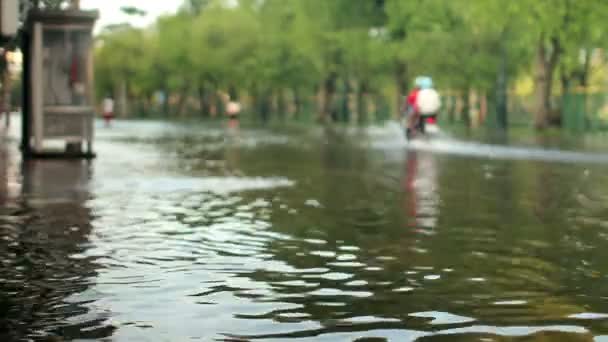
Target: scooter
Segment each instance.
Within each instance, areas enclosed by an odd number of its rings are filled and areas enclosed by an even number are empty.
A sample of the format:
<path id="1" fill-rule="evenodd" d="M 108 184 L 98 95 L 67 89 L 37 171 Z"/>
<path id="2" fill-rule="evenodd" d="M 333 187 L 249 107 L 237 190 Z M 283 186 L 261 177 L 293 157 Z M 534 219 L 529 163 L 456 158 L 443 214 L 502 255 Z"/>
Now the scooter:
<path id="1" fill-rule="evenodd" d="M 404 120 L 404 130 L 406 139 L 410 140 L 418 136 L 426 136 L 438 133 L 439 129 L 437 125 L 437 117 L 436 113 L 431 115 L 418 115 L 412 129 L 408 128 L 408 120 Z"/>

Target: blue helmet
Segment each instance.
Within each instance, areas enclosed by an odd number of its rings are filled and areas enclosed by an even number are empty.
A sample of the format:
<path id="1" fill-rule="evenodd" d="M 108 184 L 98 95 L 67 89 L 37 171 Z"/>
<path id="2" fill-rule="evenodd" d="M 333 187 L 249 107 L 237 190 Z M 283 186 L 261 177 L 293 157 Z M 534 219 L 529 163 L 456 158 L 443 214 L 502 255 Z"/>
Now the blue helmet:
<path id="1" fill-rule="evenodd" d="M 420 88 L 421 89 L 428 89 L 433 88 L 433 82 L 431 77 L 426 76 L 416 77 L 416 86 Z"/>

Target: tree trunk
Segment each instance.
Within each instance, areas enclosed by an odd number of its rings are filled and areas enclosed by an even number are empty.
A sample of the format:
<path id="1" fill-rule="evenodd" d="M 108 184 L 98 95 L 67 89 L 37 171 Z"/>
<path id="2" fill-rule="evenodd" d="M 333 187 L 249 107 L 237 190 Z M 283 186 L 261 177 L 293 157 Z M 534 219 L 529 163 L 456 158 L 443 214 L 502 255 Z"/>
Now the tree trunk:
<path id="1" fill-rule="evenodd" d="M 337 117 L 339 122 L 340 121 L 345 123 L 349 122 L 350 115 L 348 103 L 349 99 L 350 91 L 350 86 L 347 76 L 342 79 L 342 89 L 339 99 L 339 104 L 338 113 Z"/>
<path id="2" fill-rule="evenodd" d="M 269 105 L 271 118 L 272 117 L 276 117 L 278 113 L 278 108 L 277 95 L 276 90 L 272 89 L 270 89 L 268 93 L 268 98 L 267 100 Z"/>
<path id="3" fill-rule="evenodd" d="M 117 116 L 123 118 L 127 117 L 129 110 L 128 98 L 127 93 L 127 84 L 125 80 L 121 80 L 116 89 L 117 93 L 114 98 L 117 99 Z"/>
<path id="4" fill-rule="evenodd" d="M 323 100 L 322 104 L 323 106 L 320 118 L 320 122 L 326 122 L 334 117 L 334 97 L 336 89 L 336 83 L 337 75 L 335 72 L 331 72 L 326 79 L 323 86 L 322 90 L 323 94 L 322 96 Z"/>
<path id="5" fill-rule="evenodd" d="M 230 85 L 228 89 L 228 94 L 230 98 L 231 101 L 238 101 L 238 97 L 239 98 L 237 89 L 234 85 Z"/>
<path id="6" fill-rule="evenodd" d="M 162 93 L 162 101 L 161 105 L 162 115 L 164 116 L 168 116 L 170 115 L 169 98 L 169 92 L 168 87 L 164 83 L 161 89 Z"/>
<path id="7" fill-rule="evenodd" d="M 470 88 L 467 86 L 462 94 L 462 107 L 461 116 L 463 121 L 467 127 L 471 127 L 470 108 Z"/>
<path id="8" fill-rule="evenodd" d="M 368 122 L 368 113 L 366 104 L 369 90 L 368 81 L 365 79 L 360 82 L 357 93 L 357 102 L 359 123 L 364 124 Z"/>
<path id="9" fill-rule="evenodd" d="M 325 95 L 324 86 L 321 84 L 317 84 L 314 89 L 314 93 L 315 95 L 314 97 L 316 109 L 316 115 L 317 121 L 322 121 L 323 119 L 323 113 L 325 109 L 325 100 L 326 102 Z"/>
<path id="10" fill-rule="evenodd" d="M 370 121 L 377 122 L 378 118 L 378 106 L 377 95 L 374 93 L 370 92 L 368 96 L 368 110 Z"/>
<path id="11" fill-rule="evenodd" d="M 394 118 L 399 119 L 401 115 L 401 109 L 403 106 L 405 97 L 407 96 L 408 85 L 407 84 L 408 71 L 407 64 L 403 62 L 399 61 L 397 63 L 396 61 L 395 77 L 397 93 L 396 96 L 396 102 L 395 107 Z"/>
<path id="12" fill-rule="evenodd" d="M 252 84 L 251 91 L 253 107 L 260 122 L 264 124 L 268 121 L 269 117 L 269 109 L 267 103 L 267 92 L 261 89 L 257 84 Z"/>
<path id="13" fill-rule="evenodd" d="M 270 111 L 271 111 L 269 103 L 269 97 L 267 93 L 266 92 L 262 92 L 259 96 L 259 105 L 260 117 L 263 124 L 266 124 L 270 119 L 271 114 Z"/>
<path id="14" fill-rule="evenodd" d="M 144 97 L 139 99 L 136 103 L 138 110 L 138 115 L 143 117 L 148 116 L 149 113 L 148 113 L 146 104 L 147 100 L 145 96 Z"/>
<path id="15" fill-rule="evenodd" d="M 257 106 L 260 118 L 263 124 L 267 123 L 270 119 L 271 114 L 270 95 L 268 90 L 258 90 L 254 92 L 256 93 L 255 97 L 256 97 Z"/>
<path id="16" fill-rule="evenodd" d="M 551 89 L 550 70 L 547 59 L 544 39 L 541 40 L 537 49 L 536 73 L 535 80 L 537 108 L 536 108 L 534 122 L 537 129 L 544 129 L 548 124 L 550 112 L 550 93 Z"/>
<path id="17" fill-rule="evenodd" d="M 585 51 L 585 55 L 584 62 L 581 69 L 579 76 L 579 83 L 583 91 L 583 107 L 584 123 L 587 128 L 590 125 L 589 118 L 587 115 L 589 106 L 588 105 L 588 77 L 590 68 L 591 58 L 591 49 L 587 48 L 583 51 Z"/>
<path id="18" fill-rule="evenodd" d="M 448 119 L 449 123 L 454 123 L 455 119 L 457 104 L 457 96 L 454 94 L 450 95 L 449 96 L 448 94 L 449 98 Z"/>
<path id="19" fill-rule="evenodd" d="M 469 100 L 468 98 L 469 103 L 470 113 L 470 127 L 474 128 L 478 127 L 480 122 L 479 121 L 480 115 L 479 104 L 479 102 L 480 104 L 478 91 L 474 88 L 469 94 Z"/>
<path id="20" fill-rule="evenodd" d="M 200 82 L 198 88 L 200 112 L 201 117 L 208 117 L 209 115 L 208 105 L 207 101 L 208 97 L 207 90 L 203 83 L 204 82 Z"/>
<path id="21" fill-rule="evenodd" d="M 277 111 L 281 122 L 284 122 L 287 116 L 288 108 L 288 107 L 285 90 L 281 88 L 278 89 L 276 93 Z"/>
<path id="22" fill-rule="evenodd" d="M 500 44 L 501 48 L 501 57 L 498 69 L 497 77 L 496 92 L 496 123 L 500 129 L 506 129 L 508 124 L 507 114 L 507 86 L 508 82 L 507 77 L 507 53 L 505 44 L 502 40 Z"/>
<path id="23" fill-rule="evenodd" d="M 565 66 L 562 64 L 560 67 L 560 79 L 561 87 L 562 97 L 566 96 L 569 93 L 571 81 L 571 74 L 570 74 L 565 70 Z"/>
<path id="24" fill-rule="evenodd" d="M 592 50 L 588 48 L 585 48 L 584 51 L 585 51 L 585 55 L 584 60 L 579 76 L 579 85 L 584 88 L 586 89 L 588 85 L 588 79 L 591 61 L 591 58 Z"/>
<path id="25" fill-rule="evenodd" d="M 559 41 L 555 38 L 551 39 L 551 51 L 547 51 L 546 41 L 542 34 L 537 47 L 536 75 L 535 77 L 536 85 L 536 96 L 537 106 L 534 121 L 536 129 L 543 129 L 552 124 L 559 125 L 559 119 L 557 119 L 551 109 L 551 99 L 554 70 L 559 58 L 560 50 Z"/>
<path id="26" fill-rule="evenodd" d="M 205 100 L 205 86 L 199 83 L 198 88 L 198 103 L 201 116 L 202 117 L 206 117 L 207 112 L 206 114 L 205 107 L 207 102 Z"/>
<path id="27" fill-rule="evenodd" d="M 179 93 L 179 99 L 177 104 L 176 113 L 177 116 L 181 117 L 185 115 L 185 110 L 188 97 L 188 93 L 189 85 L 187 84 L 185 85 L 184 85 Z"/>
<path id="28" fill-rule="evenodd" d="M 298 119 L 301 113 L 301 97 L 300 92 L 298 88 L 294 88 L 293 91 L 293 103 L 294 109 L 293 107 L 294 119 Z"/>
<path id="29" fill-rule="evenodd" d="M 480 94 L 479 105 L 479 122 L 480 124 L 484 124 L 486 120 L 487 116 L 488 108 L 488 99 L 486 93 L 482 93 Z"/>
<path id="30" fill-rule="evenodd" d="M 216 116 L 220 118 L 224 117 L 226 114 L 226 105 L 227 103 L 225 95 L 220 91 L 217 85 L 215 85 L 214 88 L 213 92 L 214 96 L 214 101 L 216 108 Z"/>
<path id="31" fill-rule="evenodd" d="M 350 116 L 349 121 L 353 124 L 357 124 L 360 122 L 361 100 L 361 94 L 360 90 L 361 86 L 361 82 L 356 79 L 354 79 L 351 83 L 350 87 L 351 91 L 349 95 L 349 106 Z"/>

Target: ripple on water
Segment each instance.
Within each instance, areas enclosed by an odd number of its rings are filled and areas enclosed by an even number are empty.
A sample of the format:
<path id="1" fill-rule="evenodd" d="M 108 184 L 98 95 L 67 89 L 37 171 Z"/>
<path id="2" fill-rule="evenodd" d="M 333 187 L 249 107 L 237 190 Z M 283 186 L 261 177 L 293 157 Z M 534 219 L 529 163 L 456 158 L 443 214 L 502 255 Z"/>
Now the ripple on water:
<path id="1" fill-rule="evenodd" d="M 318 283 L 311 283 L 301 280 L 290 280 L 286 281 L 282 281 L 273 283 L 274 285 L 284 287 L 315 287 L 321 285 Z"/>
<path id="2" fill-rule="evenodd" d="M 332 297 L 336 296 L 337 297 L 343 296 L 363 298 L 373 296 L 373 293 L 368 291 L 344 291 L 339 289 L 331 288 L 325 288 L 319 289 L 308 293 L 313 296 Z"/>
<path id="3" fill-rule="evenodd" d="M 315 302 L 315 304 L 319 306 L 334 307 L 339 307 L 346 306 L 346 303 L 340 302 Z"/>
<path id="4" fill-rule="evenodd" d="M 327 241 L 319 239 L 305 239 L 302 241 L 309 243 L 309 244 L 318 245 L 323 245 L 327 244 Z"/>
<path id="5" fill-rule="evenodd" d="M 588 312 L 586 313 L 582 313 L 574 314 L 567 316 L 568 318 L 584 320 L 601 320 L 608 319 L 608 314 L 602 313 L 598 313 Z"/>
<path id="6" fill-rule="evenodd" d="M 507 327 L 493 326 L 480 326 L 474 325 L 469 327 L 448 329 L 438 332 L 437 335 L 475 334 L 487 334 L 493 336 L 518 337 L 529 336 L 544 332 L 558 332 L 572 334 L 587 334 L 590 332 L 583 327 L 567 325 L 545 326 L 511 326 Z"/>
<path id="7" fill-rule="evenodd" d="M 505 306 L 509 306 L 526 305 L 527 303 L 527 301 L 523 300 L 507 300 L 503 301 L 497 301 L 493 302 L 494 305 Z"/>
<path id="8" fill-rule="evenodd" d="M 296 269 L 292 272 L 290 273 L 297 274 L 322 274 L 330 272 L 330 268 L 318 267 L 316 268 L 310 268 Z"/>
<path id="9" fill-rule="evenodd" d="M 348 268 L 361 268 L 366 266 L 366 264 L 359 262 L 330 262 L 326 265 L 332 266 Z"/>
<path id="10" fill-rule="evenodd" d="M 342 322 L 353 324 L 362 324 L 383 323 L 397 323 L 401 322 L 401 320 L 396 318 L 390 318 L 371 316 L 359 316 L 350 318 L 347 319 L 343 319 Z"/>
<path id="11" fill-rule="evenodd" d="M 307 206 L 313 207 L 316 208 L 320 208 L 322 207 L 321 203 L 317 200 L 313 199 L 307 199 L 304 204 Z"/>
<path id="12" fill-rule="evenodd" d="M 336 258 L 337 261 L 350 261 L 355 260 L 357 259 L 356 255 L 352 254 L 338 254 Z"/>
<path id="13" fill-rule="evenodd" d="M 365 267 L 364 270 L 374 272 L 382 271 L 383 269 L 382 267 L 376 266 L 368 266 L 370 267 Z"/>
<path id="14" fill-rule="evenodd" d="M 430 266 L 415 266 L 412 268 L 418 271 L 430 271 L 434 270 L 434 267 Z"/>
<path id="15" fill-rule="evenodd" d="M 344 285 L 348 286 L 357 287 L 366 286 L 370 283 L 368 281 L 362 280 L 354 280 L 349 282 L 348 282 Z"/>
<path id="16" fill-rule="evenodd" d="M 353 275 L 352 274 L 337 272 L 332 272 L 330 273 L 323 274 L 316 276 L 319 278 L 330 280 L 339 281 L 349 279 L 353 277 Z"/>
<path id="17" fill-rule="evenodd" d="M 472 277 L 474 278 L 469 278 L 469 281 L 473 282 L 482 283 L 480 282 L 485 282 L 486 280 L 485 278 L 481 277 Z"/>
<path id="18" fill-rule="evenodd" d="M 277 316 L 278 321 L 299 321 L 312 318 L 311 317 L 311 315 L 306 313 L 296 312 L 285 312 L 287 313 L 282 313 Z"/>
<path id="19" fill-rule="evenodd" d="M 165 193 L 174 194 L 198 192 L 209 192 L 217 194 L 227 194 L 244 191 L 272 189 L 279 187 L 292 187 L 295 183 L 288 179 L 280 177 L 272 178 L 250 177 L 206 177 L 202 178 L 192 177 L 140 177 L 136 178 L 123 178 L 104 181 L 102 192 L 122 192 L 125 188 L 134 189 L 140 193 L 160 194 Z"/>
<path id="20" fill-rule="evenodd" d="M 309 253 L 310 255 L 319 256 L 325 258 L 334 258 L 336 254 L 335 252 L 331 251 L 312 251 Z"/>
<path id="21" fill-rule="evenodd" d="M 359 247 L 355 246 L 342 245 L 337 248 L 343 251 L 359 251 L 360 249 Z"/>
<path id="22" fill-rule="evenodd" d="M 433 325 L 461 324 L 466 323 L 474 322 L 476 320 L 470 317 L 462 316 L 457 315 L 445 312 L 435 311 L 430 311 L 426 312 L 423 312 L 408 314 L 412 317 L 423 318 L 427 318 L 431 319 L 429 323 Z"/>

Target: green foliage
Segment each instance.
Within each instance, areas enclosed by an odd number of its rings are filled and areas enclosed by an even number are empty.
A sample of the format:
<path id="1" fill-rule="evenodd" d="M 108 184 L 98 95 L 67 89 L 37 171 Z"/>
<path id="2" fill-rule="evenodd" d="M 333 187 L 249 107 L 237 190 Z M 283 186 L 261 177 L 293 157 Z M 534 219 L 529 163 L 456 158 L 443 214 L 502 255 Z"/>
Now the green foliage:
<path id="1" fill-rule="evenodd" d="M 136 87 L 143 85 L 139 82 L 143 75 L 150 72 L 143 67 L 142 60 L 147 53 L 147 46 L 141 43 L 144 41 L 144 32 L 127 26 L 122 26 L 111 29 L 111 31 L 102 33 L 100 37 L 101 43 L 96 52 L 96 78 L 98 90 L 104 92 L 110 91 L 114 85 L 123 80 L 129 80 Z"/>
<path id="2" fill-rule="evenodd" d="M 499 85 L 500 73 L 504 73 L 505 87 L 512 87 L 518 78 L 530 74 L 535 67 L 540 43 L 559 64 L 549 71 L 565 80 L 587 76 L 589 58 L 582 62 L 581 56 L 589 56 L 594 48 L 604 48 L 608 2 L 592 0 L 418 0 L 414 1 L 390 0 L 186 0 L 177 14 L 159 18 L 154 26 L 146 29 L 120 27 L 104 31 L 100 36 L 97 51 L 97 83 L 100 92 L 112 90 L 121 82 L 127 82 L 130 96 L 149 96 L 160 89 L 181 98 L 200 97 L 201 103 L 210 95 L 230 91 L 255 102 L 276 103 L 286 93 L 303 95 L 310 102 L 321 91 L 327 101 L 332 101 L 334 93 L 342 91 L 341 96 L 358 93 L 373 94 L 375 103 L 392 103 L 386 97 L 390 94 L 400 96 L 415 75 L 424 74 L 432 75 L 440 89 L 449 89 L 465 93 L 472 89 L 491 95 Z"/>

